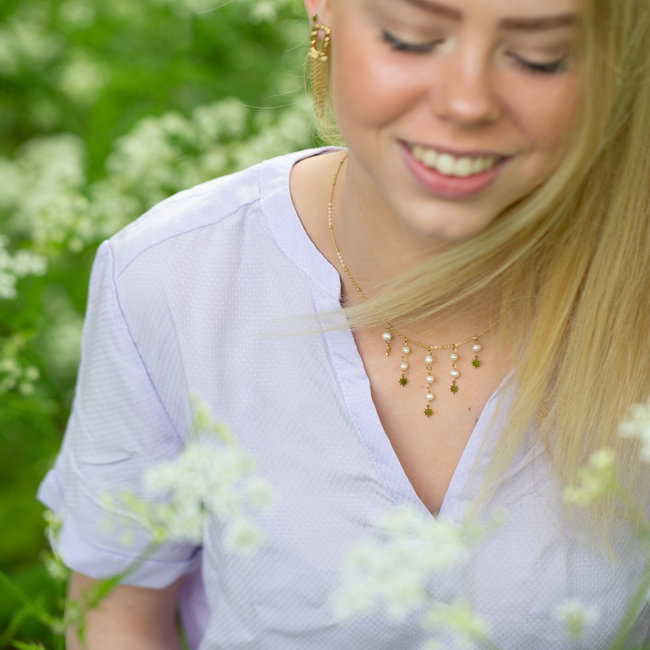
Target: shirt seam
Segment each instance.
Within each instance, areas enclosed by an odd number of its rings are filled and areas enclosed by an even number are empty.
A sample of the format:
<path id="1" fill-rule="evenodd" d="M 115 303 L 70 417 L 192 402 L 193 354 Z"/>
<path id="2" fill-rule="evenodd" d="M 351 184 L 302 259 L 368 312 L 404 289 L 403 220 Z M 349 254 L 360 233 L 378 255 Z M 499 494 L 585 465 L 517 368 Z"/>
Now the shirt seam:
<path id="1" fill-rule="evenodd" d="M 148 367 L 140 351 L 127 319 L 125 312 L 120 299 L 119 290 L 117 284 L 117 278 L 115 274 L 115 260 L 110 240 L 106 244 L 111 263 L 111 280 L 119 313 L 130 340 L 156 398 L 167 419 L 172 430 L 180 442 L 184 444 L 185 441 L 176 427 L 155 383 Z"/>

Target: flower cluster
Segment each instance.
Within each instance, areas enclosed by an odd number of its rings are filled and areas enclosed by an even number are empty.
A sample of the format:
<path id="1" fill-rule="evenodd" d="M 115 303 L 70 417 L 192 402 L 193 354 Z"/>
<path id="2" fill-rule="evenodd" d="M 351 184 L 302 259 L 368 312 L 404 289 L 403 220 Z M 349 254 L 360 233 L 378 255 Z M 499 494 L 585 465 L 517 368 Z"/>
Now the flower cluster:
<path id="1" fill-rule="evenodd" d="M 86 182 L 85 167 L 85 147 L 81 139 L 69 133 L 31 139 L 21 147 L 13 160 L 0 159 L 0 171 L 5 181 L 0 192 L 0 209 L 8 215 L 7 230 L 16 236 L 30 239 L 41 251 L 63 247 L 73 251 L 78 251 L 95 236 L 95 229 L 88 214 L 88 202 L 82 194 Z"/>
<path id="2" fill-rule="evenodd" d="M 261 161 L 266 158 L 306 146 L 310 143 L 313 130 L 308 104 L 305 99 L 298 100 L 290 107 L 277 112 L 256 112 L 232 97 L 196 107 L 188 117 L 175 112 L 168 113 L 156 118 L 144 118 L 129 133 L 118 140 L 106 163 L 107 176 L 100 184 L 91 189 L 91 213 L 98 209 L 97 201 L 111 196 L 119 203 L 135 197 L 138 201 L 137 211 L 143 210 L 173 193 L 214 177 L 223 175 Z M 126 215 L 132 219 L 138 213 Z"/>
<path id="3" fill-rule="evenodd" d="M 564 491 L 565 503 L 585 506 L 597 499 L 612 494 L 617 490 L 618 484 L 615 469 L 615 453 L 609 449 L 601 449 L 591 454 L 587 466 L 580 469 L 578 473 L 578 484 L 566 487 Z"/>
<path id="4" fill-rule="evenodd" d="M 489 645 L 489 640 L 491 629 L 489 623 L 477 614 L 469 601 L 463 597 L 449 604 L 445 603 L 434 603 L 426 614 L 423 620 L 423 626 L 427 629 L 444 631 L 450 635 L 454 640 L 455 647 L 459 650 L 473 650 L 477 644 Z M 431 640 L 425 644 L 423 650 L 433 650 L 436 646 L 443 647 L 438 640 Z"/>
<path id="5" fill-rule="evenodd" d="M 586 627 L 593 625 L 599 618 L 599 613 L 597 609 L 590 607 L 575 599 L 567 599 L 559 604 L 554 611 L 555 618 L 565 623 L 569 640 L 574 642 L 579 640 L 583 637 Z"/>
<path id="6" fill-rule="evenodd" d="M 28 275 L 43 275 L 47 269 L 47 264 L 45 259 L 41 256 L 33 252 L 23 249 L 12 253 L 7 250 L 9 242 L 7 237 L 0 235 L 0 300 L 5 299 L 12 299 L 17 297 L 18 293 L 16 288 L 17 280 Z"/>
<path id="7" fill-rule="evenodd" d="M 444 604 L 431 601 L 429 586 L 432 577 L 463 565 L 471 558 L 474 547 L 484 536 L 487 530 L 467 521 L 460 526 L 425 516 L 415 509 L 402 506 L 387 511 L 377 524 L 384 537 L 383 542 L 361 541 L 348 550 L 343 563 L 341 584 L 333 596 L 333 609 L 338 618 L 343 619 L 363 614 L 382 604 L 390 618 L 398 621 L 417 609 L 428 607 L 421 624 L 429 629 L 446 630 L 472 638 L 482 638 L 490 632 L 487 624 L 475 615 L 467 603 Z"/>
<path id="8" fill-rule="evenodd" d="M 36 13 L 27 9 L 17 13 L 9 18 L 0 28 L 0 75 L 8 77 L 19 74 L 25 69 L 35 69 L 52 61 L 64 50 L 65 43 L 62 37 L 49 31 L 42 17 Z"/>
<path id="9" fill-rule="evenodd" d="M 6 181 L 0 191 L 0 210 L 9 215 L 8 227 L 11 232 L 34 241 L 36 246 L 48 254 L 63 249 L 75 253 L 109 236 L 155 203 L 176 192 L 214 177 L 223 175 L 278 154 L 309 145 L 312 137 L 312 125 L 307 100 L 297 100 L 292 107 L 276 112 L 256 112 L 234 99 L 226 99 L 196 107 L 187 118 L 175 111 L 139 121 L 128 134 L 117 140 L 106 162 L 106 176 L 89 184 L 84 170 L 85 148 L 79 137 L 67 134 L 34 139 L 21 148 L 14 160 L 0 159 L 0 173 Z M 25 253 L 13 260 L 2 255 L 3 240 L 0 244 L 0 297 L 14 297 L 12 278 L 22 270 L 35 268 L 36 261 L 29 267 L 27 261 L 41 259 Z M 17 269 L 11 274 L 4 270 L 13 266 Z"/>
<path id="10" fill-rule="evenodd" d="M 166 541 L 189 541 L 200 544 L 206 517 L 217 517 L 224 526 L 224 545 L 229 550 L 244 554 L 254 552 L 264 543 L 264 531 L 251 513 L 267 515 L 272 511 L 274 492 L 266 480 L 257 474 L 255 461 L 238 446 L 231 432 L 224 426 L 213 421 L 204 405 L 196 398 L 192 398 L 193 416 L 193 434 L 178 458 L 152 466 L 144 475 L 144 498 L 129 493 L 120 495 L 122 503 L 133 517 L 151 533 L 154 543 Z"/>
<path id="11" fill-rule="evenodd" d="M 640 442 L 640 456 L 642 461 L 647 464 L 650 464 L 650 398 L 644 403 L 636 404 L 632 406 L 627 417 L 620 423 L 619 430 L 619 435 L 626 438 L 637 438 Z"/>

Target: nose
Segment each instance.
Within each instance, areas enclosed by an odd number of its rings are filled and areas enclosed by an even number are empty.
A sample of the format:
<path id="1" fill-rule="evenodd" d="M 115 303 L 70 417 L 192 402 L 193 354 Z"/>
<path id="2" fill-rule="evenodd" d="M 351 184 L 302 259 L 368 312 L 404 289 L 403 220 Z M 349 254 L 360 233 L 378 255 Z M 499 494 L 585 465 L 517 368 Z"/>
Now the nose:
<path id="1" fill-rule="evenodd" d="M 439 61 L 435 75 L 435 80 L 431 88 L 431 108 L 439 119 L 451 121 L 468 126 L 486 124 L 497 120 L 500 114 L 499 100 L 491 76 L 489 60 L 477 51 L 453 52 Z"/>

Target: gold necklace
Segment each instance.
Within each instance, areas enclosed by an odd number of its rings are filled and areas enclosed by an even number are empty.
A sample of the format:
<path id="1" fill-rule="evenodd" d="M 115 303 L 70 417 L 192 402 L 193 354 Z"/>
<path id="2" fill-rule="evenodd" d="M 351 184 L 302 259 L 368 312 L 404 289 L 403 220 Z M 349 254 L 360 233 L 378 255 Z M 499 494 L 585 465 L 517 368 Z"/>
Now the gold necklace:
<path id="1" fill-rule="evenodd" d="M 392 326 L 389 321 L 384 321 L 385 327 L 382 337 L 385 344 L 385 355 L 389 356 L 391 352 L 391 342 L 394 336 L 399 337 L 402 345 L 399 384 L 404 387 L 409 383 L 407 373 L 409 366 L 407 359 L 411 353 L 411 345 L 424 349 L 426 353 L 424 359 L 426 374 L 425 378 L 426 388 L 424 415 L 430 418 L 433 414 L 431 403 L 434 399 L 433 385 L 436 380 L 433 374 L 434 352 L 442 350 L 450 350 L 449 358 L 451 362 L 451 369 L 448 373 L 451 377 L 450 391 L 454 394 L 459 392 L 457 381 L 460 375 L 457 365 L 460 357 L 459 349 L 468 343 L 472 343 L 473 360 L 471 364 L 474 369 L 480 368 L 479 353 L 482 347 L 478 339 L 497 325 L 497 320 L 478 334 L 456 343 L 433 345 L 407 338 Z M 346 275 L 355 289 L 365 301 L 369 300 L 351 274 L 344 260 L 335 238 L 332 215 L 333 209 L 333 199 L 337 181 L 341 169 L 347 158 L 346 153 L 338 164 L 331 185 L 328 203 L 328 225 L 332 241 L 339 261 Z"/>

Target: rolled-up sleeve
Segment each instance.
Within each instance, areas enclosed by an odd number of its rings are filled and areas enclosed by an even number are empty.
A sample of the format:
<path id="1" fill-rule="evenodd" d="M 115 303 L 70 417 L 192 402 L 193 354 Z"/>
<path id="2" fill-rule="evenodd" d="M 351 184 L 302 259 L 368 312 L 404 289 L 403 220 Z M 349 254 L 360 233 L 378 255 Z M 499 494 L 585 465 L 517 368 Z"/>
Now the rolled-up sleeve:
<path id="1" fill-rule="evenodd" d="M 172 458 L 182 450 L 183 438 L 166 409 L 132 333 L 132 329 L 123 311 L 116 284 L 111 243 L 105 242 L 99 249 L 92 271 L 86 317 L 83 331 L 81 361 L 72 410 L 61 450 L 54 465 L 39 487 L 38 498 L 62 520 L 62 527 L 55 541 L 56 548 L 66 565 L 72 569 L 95 578 L 105 578 L 132 568 L 124 583 L 156 588 L 165 586 L 184 574 L 196 569 L 200 560 L 200 548 L 187 543 L 169 542 L 161 544 L 151 554 L 149 534 L 120 505 L 120 497 L 125 492 L 140 495 L 143 473 L 152 465 Z M 114 516 L 117 509 L 127 518 Z"/>

